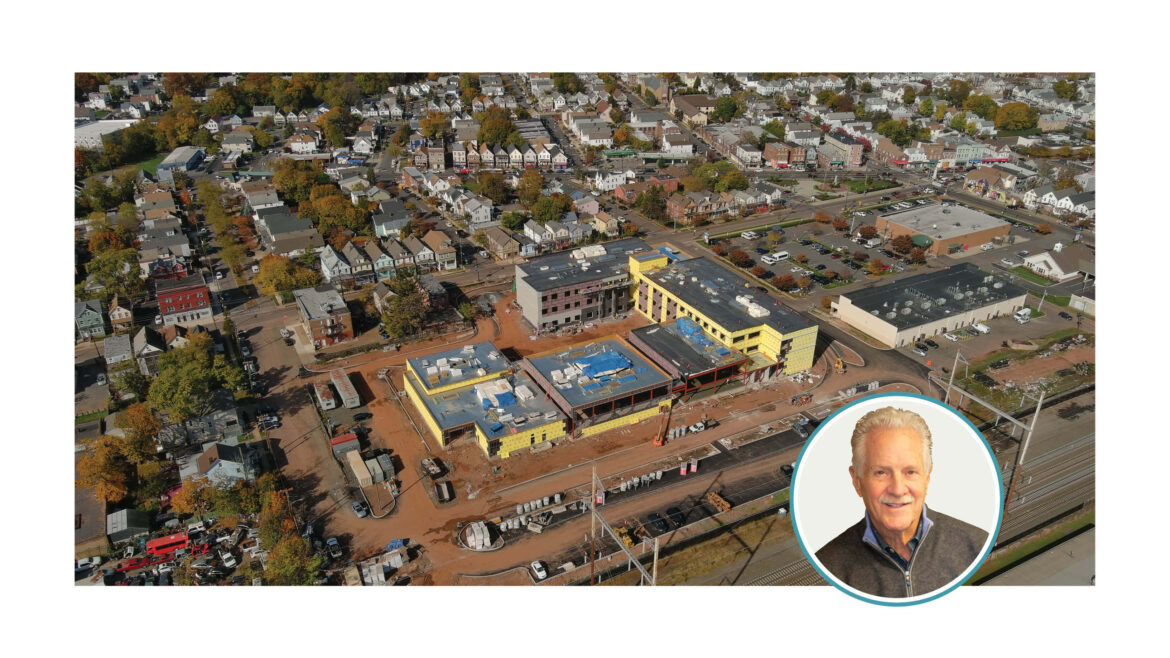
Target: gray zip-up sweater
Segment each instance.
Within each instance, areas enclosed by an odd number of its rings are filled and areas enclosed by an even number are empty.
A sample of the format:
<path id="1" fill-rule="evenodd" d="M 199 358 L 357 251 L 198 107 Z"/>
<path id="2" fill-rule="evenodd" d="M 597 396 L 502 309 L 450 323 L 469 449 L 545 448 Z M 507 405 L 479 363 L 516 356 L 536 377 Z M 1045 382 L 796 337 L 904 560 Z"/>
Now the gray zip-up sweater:
<path id="1" fill-rule="evenodd" d="M 989 534 L 981 529 L 930 508 L 929 517 L 932 523 L 911 558 L 908 568 L 904 571 L 892 557 L 881 552 L 877 546 L 865 541 L 866 521 L 864 517 L 819 550 L 815 556 L 827 570 L 849 586 L 872 595 L 891 598 L 918 596 L 941 588 L 962 573 L 979 555 Z"/>

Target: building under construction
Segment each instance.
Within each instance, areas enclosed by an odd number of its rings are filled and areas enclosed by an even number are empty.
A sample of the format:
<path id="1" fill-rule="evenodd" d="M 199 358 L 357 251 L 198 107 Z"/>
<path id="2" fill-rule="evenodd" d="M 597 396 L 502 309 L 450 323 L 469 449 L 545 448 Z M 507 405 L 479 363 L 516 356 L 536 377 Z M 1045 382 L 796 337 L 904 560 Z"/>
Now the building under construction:
<path id="1" fill-rule="evenodd" d="M 630 332 L 628 341 L 673 378 L 672 392 L 681 396 L 684 402 L 694 395 L 707 392 L 714 393 L 729 384 L 742 381 L 745 371 L 749 368 L 751 360 L 749 356 L 721 344 L 706 334 L 696 322 L 688 318 L 680 318 L 667 323 L 638 328 Z"/>
<path id="2" fill-rule="evenodd" d="M 570 422 L 570 431 L 577 436 L 588 436 L 626 425 L 636 423 L 670 408 L 672 401 L 672 376 L 644 357 L 628 342 L 616 335 L 591 342 L 578 344 L 531 356 L 521 362 L 521 366 Z"/>

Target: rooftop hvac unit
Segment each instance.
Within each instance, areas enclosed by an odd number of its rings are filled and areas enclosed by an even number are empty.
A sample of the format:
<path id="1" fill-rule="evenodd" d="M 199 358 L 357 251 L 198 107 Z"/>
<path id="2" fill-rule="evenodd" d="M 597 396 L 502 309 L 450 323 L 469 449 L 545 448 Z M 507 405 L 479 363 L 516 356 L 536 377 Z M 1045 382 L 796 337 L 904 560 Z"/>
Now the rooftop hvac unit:
<path id="1" fill-rule="evenodd" d="M 978 292 L 985 295 L 987 294 L 989 289 L 985 286 L 982 286 L 978 288 Z"/>
<path id="2" fill-rule="evenodd" d="M 906 307 L 902 309 L 902 313 L 903 315 L 907 315 L 911 313 L 912 309 L 908 307 Z"/>
<path id="3" fill-rule="evenodd" d="M 440 358 L 436 360 L 436 365 L 441 368 L 446 368 L 449 364 L 449 360 L 446 358 Z"/>
<path id="4" fill-rule="evenodd" d="M 926 310 L 930 308 L 932 304 L 928 301 L 922 301 L 920 307 L 924 310 Z"/>
<path id="5" fill-rule="evenodd" d="M 957 301 L 962 300 L 964 297 L 964 293 L 960 292 L 956 292 L 951 296 Z"/>
<path id="6" fill-rule="evenodd" d="M 493 351 L 488 354 L 488 358 L 491 359 L 499 359 L 501 355 L 497 352 Z"/>
<path id="7" fill-rule="evenodd" d="M 886 314 L 886 318 L 889 319 L 893 319 L 897 317 L 897 313 L 893 311 L 891 311 Z"/>
<path id="8" fill-rule="evenodd" d="M 696 276 L 691 276 L 690 278 L 691 282 L 697 282 L 698 280 Z"/>
<path id="9" fill-rule="evenodd" d="M 904 305 L 904 306 L 908 307 L 912 305 L 914 301 L 910 300 L 905 300 Z"/>
<path id="10" fill-rule="evenodd" d="M 876 309 L 872 310 L 870 312 L 871 315 L 877 316 L 879 315 L 879 311 Z"/>
<path id="11" fill-rule="evenodd" d="M 994 288 L 998 289 L 1003 287 L 1003 282 L 998 281 L 993 284 Z"/>

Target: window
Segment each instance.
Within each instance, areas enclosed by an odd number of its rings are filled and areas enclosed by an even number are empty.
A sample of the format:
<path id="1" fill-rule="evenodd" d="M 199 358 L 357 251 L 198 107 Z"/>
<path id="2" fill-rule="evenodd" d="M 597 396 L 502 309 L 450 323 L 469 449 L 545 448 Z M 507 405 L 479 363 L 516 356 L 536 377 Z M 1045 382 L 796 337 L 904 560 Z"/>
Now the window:
<path id="1" fill-rule="evenodd" d="M 743 341 L 745 337 L 741 335 L 741 336 L 734 337 L 732 341 L 734 343 L 738 343 Z"/>
<path id="2" fill-rule="evenodd" d="M 754 339 L 759 337 L 761 332 L 757 331 L 755 332 L 749 333 L 747 336 L 748 339 Z"/>

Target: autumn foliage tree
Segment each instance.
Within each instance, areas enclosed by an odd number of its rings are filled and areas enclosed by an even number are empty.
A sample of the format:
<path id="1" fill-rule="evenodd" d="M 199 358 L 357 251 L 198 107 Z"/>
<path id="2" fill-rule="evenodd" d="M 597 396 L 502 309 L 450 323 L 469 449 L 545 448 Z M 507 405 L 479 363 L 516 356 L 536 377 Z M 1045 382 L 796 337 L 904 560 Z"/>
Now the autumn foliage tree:
<path id="1" fill-rule="evenodd" d="M 270 296 L 291 291 L 297 289 L 315 286 L 320 282 L 321 275 L 318 271 L 310 269 L 292 261 L 288 258 L 277 254 L 270 254 L 262 259 L 259 264 L 260 271 L 255 277 L 253 281 L 262 294 Z"/>
<path id="2" fill-rule="evenodd" d="M 1047 235 L 1052 233 L 1052 227 L 1048 224 L 1038 224 L 1035 228 L 1036 232 L 1041 235 Z"/>
<path id="3" fill-rule="evenodd" d="M 796 259 L 798 262 L 802 264 L 807 263 L 808 259 L 807 255 L 804 254 L 804 253 L 800 253 L 796 255 Z"/>
<path id="4" fill-rule="evenodd" d="M 766 268 L 761 265 L 754 265 L 750 271 L 752 275 L 758 278 L 762 278 L 767 272 Z"/>
<path id="5" fill-rule="evenodd" d="M 924 249 L 920 248 L 914 248 L 908 253 L 908 258 L 911 263 L 917 264 L 926 263 L 926 253 Z"/>
<path id="6" fill-rule="evenodd" d="M 871 239 L 877 236 L 877 229 L 873 226 L 866 225 L 859 228 L 858 232 L 860 236 L 865 239 Z"/>
<path id="7" fill-rule="evenodd" d="M 832 225 L 835 231 L 845 231 L 849 228 L 849 223 L 844 219 L 839 217 L 832 220 Z"/>
<path id="8" fill-rule="evenodd" d="M 832 217 L 824 211 L 819 210 L 814 213 L 814 220 L 819 223 L 826 224 L 830 223 L 832 221 Z"/>
<path id="9" fill-rule="evenodd" d="M 750 255 L 740 249 L 734 249 L 726 256 L 730 262 L 738 267 L 747 267 L 752 262 Z"/>
<path id="10" fill-rule="evenodd" d="M 890 244 L 897 253 L 908 253 L 915 247 L 911 236 L 907 235 L 901 235 L 892 239 Z"/>
<path id="11" fill-rule="evenodd" d="M 526 208 L 531 208 L 541 196 L 544 183 L 544 178 L 540 171 L 536 169 L 528 169 L 521 176 L 516 188 L 517 195 L 522 205 Z"/>
<path id="12" fill-rule="evenodd" d="M 162 424 L 147 404 L 140 402 L 131 405 L 118 415 L 116 426 L 124 431 L 125 439 L 121 448 L 124 456 L 132 464 L 141 464 L 154 457 L 157 453 L 155 438 L 162 428 Z"/>
<path id="13" fill-rule="evenodd" d="M 93 489 L 98 497 L 110 503 L 122 500 L 127 494 L 130 475 L 130 465 L 124 454 L 121 438 L 108 435 L 102 435 L 86 443 L 86 452 L 78 459 L 76 467 L 76 487 L 83 489 Z"/>
<path id="14" fill-rule="evenodd" d="M 783 291 L 788 291 L 796 288 L 797 284 L 795 278 L 791 275 L 774 276 L 771 283 L 779 289 Z"/>
<path id="15" fill-rule="evenodd" d="M 880 258 L 874 258 L 868 265 L 868 270 L 872 273 L 876 274 L 880 273 L 884 270 L 886 266 Z"/>

